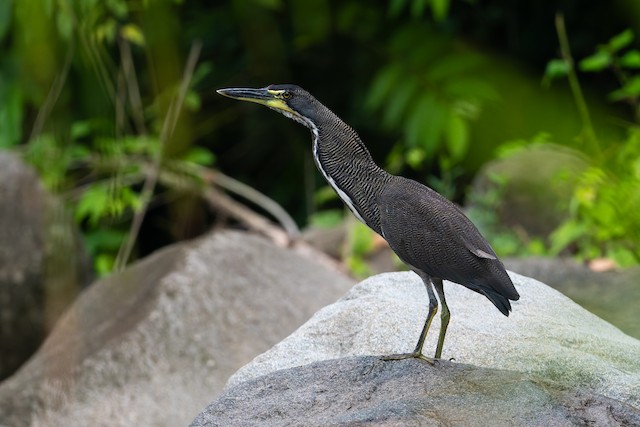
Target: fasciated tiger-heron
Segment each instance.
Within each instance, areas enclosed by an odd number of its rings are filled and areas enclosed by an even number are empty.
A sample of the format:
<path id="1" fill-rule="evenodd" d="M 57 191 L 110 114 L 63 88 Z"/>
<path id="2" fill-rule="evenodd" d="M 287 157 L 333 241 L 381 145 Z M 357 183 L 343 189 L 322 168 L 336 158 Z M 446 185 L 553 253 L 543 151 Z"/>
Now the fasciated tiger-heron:
<path id="1" fill-rule="evenodd" d="M 263 88 L 230 88 L 217 90 L 219 94 L 235 99 L 262 104 L 302 124 L 311 130 L 313 159 L 320 172 L 356 217 L 386 240 L 392 249 L 423 281 L 428 293 L 429 303 L 428 314 L 414 352 L 388 356 L 384 359 L 420 358 L 433 363 L 433 359 L 423 356 L 423 345 L 431 323 L 438 309 L 434 288 L 442 306 L 440 331 L 435 354 L 436 360 L 441 357 L 450 315 L 443 288 L 443 279 L 457 283 L 485 296 L 507 317 L 511 309 L 510 301 L 518 300 L 519 296 L 503 265 L 487 241 L 457 206 L 430 188 L 413 180 L 390 174 L 377 166 L 365 145 L 355 131 L 309 93 L 296 85 L 273 85 Z"/>

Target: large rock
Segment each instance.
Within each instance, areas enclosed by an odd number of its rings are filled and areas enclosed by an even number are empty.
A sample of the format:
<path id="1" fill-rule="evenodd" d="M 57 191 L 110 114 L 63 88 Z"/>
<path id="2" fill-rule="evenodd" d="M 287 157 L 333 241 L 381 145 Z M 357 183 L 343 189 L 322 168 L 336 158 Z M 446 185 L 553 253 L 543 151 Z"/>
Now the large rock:
<path id="1" fill-rule="evenodd" d="M 640 317 L 639 313 L 640 301 L 640 267 L 634 267 L 623 269 L 598 272 L 591 269 L 587 266 L 570 259 L 546 257 L 520 258 L 504 259 L 505 265 L 511 270 L 527 276 L 534 277 L 566 295 L 580 305 L 603 319 L 607 320 L 627 334 L 640 339 Z"/>
<path id="2" fill-rule="evenodd" d="M 472 216 L 479 221 L 481 229 L 488 226 L 513 228 L 518 233 L 545 238 L 565 220 L 569 211 L 569 203 L 578 177 L 589 165 L 588 161 L 580 152 L 554 144 L 533 144 L 501 159 L 494 160 L 483 167 L 474 180 L 470 196 Z M 484 224 L 487 214 L 495 219 L 495 224 Z"/>
<path id="3" fill-rule="evenodd" d="M 36 351 L 57 319 L 90 281 L 92 274 L 90 263 L 73 222 L 59 201 L 45 191 L 33 169 L 27 166 L 18 158 L 8 153 L 0 153 L 0 347 L 0 380 L 9 376 Z"/>
<path id="4" fill-rule="evenodd" d="M 549 381 L 536 381 L 521 372 L 491 369 L 443 361 L 431 366 L 415 359 L 387 362 L 375 356 L 359 356 L 315 363 L 269 374 L 231 387 L 194 420 L 190 427 L 315 426 L 382 426 L 386 427 L 463 426 L 585 426 L 612 427 L 640 425 L 640 413 L 621 402 L 591 393 L 579 392 Z"/>
<path id="5" fill-rule="evenodd" d="M 224 232 L 162 250 L 122 272 L 92 285 L 63 317 L 37 354 L 15 375 L 0 386 L 0 425 L 13 426 L 167 426 L 185 425 L 220 391 L 231 373 L 290 333 L 321 307 L 335 300 L 352 285 L 351 280 L 289 250 L 276 247 L 262 238 L 235 232 Z"/>
<path id="6" fill-rule="evenodd" d="M 618 408 L 627 408 L 633 416 L 640 416 L 640 342 L 580 307 L 568 298 L 540 282 L 512 273 L 512 279 L 521 296 L 520 301 L 513 303 L 513 313 L 508 318 L 501 315 L 486 298 L 457 285 L 445 282 L 445 290 L 452 315 L 443 354 L 444 359 L 453 358 L 456 363 L 473 365 L 484 369 L 512 371 L 519 374 L 509 378 L 523 378 L 535 384 L 553 383 L 553 389 L 588 397 L 596 402 L 615 401 Z M 343 299 L 323 309 L 293 334 L 243 368 L 230 379 L 231 390 L 238 390 L 238 395 L 225 395 L 225 399 L 236 397 L 241 400 L 245 382 L 258 380 L 270 385 L 269 378 L 276 378 L 279 370 L 312 364 L 316 362 L 353 356 L 376 355 L 412 351 L 426 315 L 427 297 L 421 281 L 414 273 L 389 273 L 370 278 L 353 288 Z M 490 398 L 495 395 L 491 384 L 485 384 L 484 380 L 491 372 L 479 372 L 479 379 L 469 382 L 467 392 L 468 399 L 460 400 L 468 410 L 483 411 L 486 406 L 495 404 L 483 398 L 485 391 Z M 501 396 L 510 396 L 517 391 L 525 394 L 511 396 L 523 402 L 533 399 L 529 411 L 544 410 L 544 402 L 535 397 L 551 389 L 533 387 L 531 393 L 510 386 L 500 390 Z M 219 418 L 226 419 L 225 411 L 215 402 L 200 418 L 196 425 L 226 425 L 213 422 Z M 439 321 L 437 316 L 425 345 L 425 351 L 429 356 L 435 348 Z M 409 400 L 391 403 L 388 410 L 392 412 L 417 410 Z M 336 381 L 318 385 L 316 399 L 321 398 L 321 390 L 331 390 Z M 422 389 L 411 393 L 427 393 L 419 380 L 408 384 Z M 507 415 L 511 400 L 506 399 L 502 409 Z M 442 399 L 454 399 L 444 405 L 451 405 L 457 396 L 452 394 Z M 424 416 L 434 420 L 436 412 Z M 270 414 L 280 410 L 272 405 Z M 455 423 L 455 417 L 442 421 Z M 423 369 L 434 372 L 428 364 Z M 281 393 L 275 386 L 271 393 Z M 597 416 L 606 416 L 598 411 Z M 268 378 L 260 376 L 274 374 Z"/>

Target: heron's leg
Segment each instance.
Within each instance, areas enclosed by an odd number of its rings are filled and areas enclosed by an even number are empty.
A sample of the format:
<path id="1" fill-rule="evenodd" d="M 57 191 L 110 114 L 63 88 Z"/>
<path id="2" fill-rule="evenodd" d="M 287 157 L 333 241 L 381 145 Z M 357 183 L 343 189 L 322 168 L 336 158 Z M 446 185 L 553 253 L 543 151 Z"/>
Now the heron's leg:
<path id="1" fill-rule="evenodd" d="M 429 328 L 438 309 L 438 302 L 434 293 L 430 277 L 420 272 L 419 275 L 422 279 L 428 292 L 429 300 L 429 311 L 417 344 L 416 347 L 412 353 L 396 354 L 383 357 L 383 360 L 397 360 L 409 358 L 419 358 L 433 364 L 433 359 L 427 357 L 422 354 L 422 350 Z"/>
<path id="2" fill-rule="evenodd" d="M 421 278 L 422 278 L 428 293 L 429 299 L 429 309 L 428 314 L 417 344 L 413 354 L 422 354 L 423 345 L 425 340 L 432 321 L 436 314 L 438 310 L 438 302 L 433 291 L 432 282 L 430 277 L 425 275 L 420 274 Z"/>
<path id="3" fill-rule="evenodd" d="M 450 312 L 447 305 L 444 292 L 442 279 L 437 278 L 433 278 L 432 281 L 438 295 L 440 302 L 442 306 L 441 319 L 441 323 L 440 332 L 437 345 L 435 356 L 436 360 L 437 359 L 441 358 L 442 350 L 445 337 L 450 318 Z"/>

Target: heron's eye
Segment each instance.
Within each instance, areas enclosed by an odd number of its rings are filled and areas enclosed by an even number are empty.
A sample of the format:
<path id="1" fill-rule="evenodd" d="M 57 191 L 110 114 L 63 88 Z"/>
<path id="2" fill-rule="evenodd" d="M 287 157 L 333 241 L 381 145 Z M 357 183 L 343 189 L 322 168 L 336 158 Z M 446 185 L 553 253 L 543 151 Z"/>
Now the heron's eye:
<path id="1" fill-rule="evenodd" d="M 282 93 L 282 97 L 285 99 L 287 99 L 291 98 L 291 93 L 289 91 L 285 91 Z"/>

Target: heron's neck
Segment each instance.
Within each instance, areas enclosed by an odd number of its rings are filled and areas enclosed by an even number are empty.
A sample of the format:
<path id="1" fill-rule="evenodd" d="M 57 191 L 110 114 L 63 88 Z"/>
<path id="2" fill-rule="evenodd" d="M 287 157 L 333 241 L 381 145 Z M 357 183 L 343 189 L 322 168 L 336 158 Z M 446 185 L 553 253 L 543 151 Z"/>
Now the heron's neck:
<path id="1" fill-rule="evenodd" d="M 328 182 L 358 219 L 380 234 L 380 228 L 379 214 L 377 206 L 377 197 L 392 176 L 376 165 L 367 149 L 355 131 L 327 109 L 327 115 L 332 115 L 317 126 L 310 126 L 313 137 L 313 157 L 318 168 Z"/>

